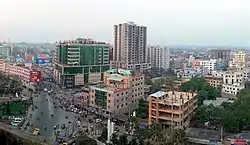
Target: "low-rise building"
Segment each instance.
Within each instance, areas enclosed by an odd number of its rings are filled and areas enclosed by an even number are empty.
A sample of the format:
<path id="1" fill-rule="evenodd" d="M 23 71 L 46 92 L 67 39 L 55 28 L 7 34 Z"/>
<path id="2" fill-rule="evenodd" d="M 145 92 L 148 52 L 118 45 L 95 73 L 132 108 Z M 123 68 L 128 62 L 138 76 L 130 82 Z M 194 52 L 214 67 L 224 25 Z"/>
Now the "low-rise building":
<path id="1" fill-rule="evenodd" d="M 206 81 L 210 84 L 209 85 L 217 89 L 221 89 L 223 82 L 223 77 L 219 76 L 207 75 L 205 77 Z"/>
<path id="2" fill-rule="evenodd" d="M 177 77 L 180 78 L 190 79 L 194 77 L 199 77 L 203 75 L 203 71 L 202 70 L 198 70 L 193 68 L 186 68 L 182 70 L 179 70 L 179 72 L 177 72 Z"/>
<path id="3" fill-rule="evenodd" d="M 215 66 L 215 70 L 226 70 L 228 66 L 229 61 L 224 59 L 218 59 L 216 62 Z"/>
<path id="4" fill-rule="evenodd" d="M 216 100 L 205 100 L 203 101 L 203 105 L 209 106 L 207 105 L 212 105 L 216 107 L 218 107 L 222 105 L 222 103 L 231 103 L 234 101 L 227 99 L 229 98 L 223 98 L 219 97 L 221 98 L 216 98 Z"/>
<path id="5" fill-rule="evenodd" d="M 183 92 L 171 91 L 167 92 L 159 91 L 155 93 L 150 95 L 149 96 L 149 117 L 148 121 L 150 125 L 151 124 L 155 122 L 160 123 L 166 126 L 167 127 L 186 127 L 188 126 L 196 108 L 197 108 L 197 94 L 195 93 Z"/>
<path id="6" fill-rule="evenodd" d="M 138 103 L 140 99 L 144 97 L 144 75 L 142 74 L 137 74 L 132 72 L 132 71 L 120 69 L 113 69 L 106 71 L 104 74 L 104 83 L 102 84 L 97 85 L 93 86 L 90 86 L 90 90 L 89 95 L 90 96 L 89 105 L 98 108 L 106 110 L 106 112 L 110 113 L 114 115 L 119 115 L 125 113 L 131 112 L 133 110 L 137 108 Z"/>

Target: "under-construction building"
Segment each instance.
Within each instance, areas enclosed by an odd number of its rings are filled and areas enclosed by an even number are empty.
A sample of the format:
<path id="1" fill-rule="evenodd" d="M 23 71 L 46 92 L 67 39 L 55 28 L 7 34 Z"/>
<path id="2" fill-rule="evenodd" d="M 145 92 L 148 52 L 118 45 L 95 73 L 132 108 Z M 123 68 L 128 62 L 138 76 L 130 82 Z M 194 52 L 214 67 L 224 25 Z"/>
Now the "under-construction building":
<path id="1" fill-rule="evenodd" d="M 155 93 L 150 95 L 149 96 L 149 117 L 148 121 L 150 125 L 154 122 L 160 123 L 165 126 L 168 127 L 174 128 L 175 127 L 187 127 L 189 124 L 192 117 L 197 106 L 197 94 L 195 93 L 183 92 L 171 91 L 167 92 L 159 91 Z"/>

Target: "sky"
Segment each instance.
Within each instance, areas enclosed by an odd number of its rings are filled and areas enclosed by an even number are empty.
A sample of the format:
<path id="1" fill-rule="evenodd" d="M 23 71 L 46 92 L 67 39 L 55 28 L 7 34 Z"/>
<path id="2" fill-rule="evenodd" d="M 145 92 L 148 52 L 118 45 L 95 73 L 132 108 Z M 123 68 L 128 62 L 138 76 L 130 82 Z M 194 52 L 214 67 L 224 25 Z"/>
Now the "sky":
<path id="1" fill-rule="evenodd" d="M 113 42 L 113 25 L 130 21 L 132 21 L 139 25 L 147 26 L 148 45 L 184 44 L 207 45 L 231 45 L 250 46 L 250 12 L 248 0 L 0 0 L 0 41 L 7 40 L 15 41 L 36 42 L 54 42 L 60 40 L 68 40 L 80 37 L 86 37 L 101 41 Z"/>

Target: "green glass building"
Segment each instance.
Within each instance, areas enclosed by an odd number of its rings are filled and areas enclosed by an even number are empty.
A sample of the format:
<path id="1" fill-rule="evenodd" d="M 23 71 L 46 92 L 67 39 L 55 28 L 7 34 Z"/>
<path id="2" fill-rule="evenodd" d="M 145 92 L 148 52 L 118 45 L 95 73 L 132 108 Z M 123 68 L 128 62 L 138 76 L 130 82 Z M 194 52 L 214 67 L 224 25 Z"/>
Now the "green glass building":
<path id="1" fill-rule="evenodd" d="M 73 88 L 77 86 L 81 86 L 87 83 L 101 81 L 103 73 L 104 72 L 109 69 L 109 53 L 110 45 L 106 43 L 102 42 L 97 42 L 90 39 L 77 39 L 72 41 L 65 41 L 56 43 L 56 50 L 54 60 L 54 76 L 57 83 L 64 87 L 69 88 Z"/>

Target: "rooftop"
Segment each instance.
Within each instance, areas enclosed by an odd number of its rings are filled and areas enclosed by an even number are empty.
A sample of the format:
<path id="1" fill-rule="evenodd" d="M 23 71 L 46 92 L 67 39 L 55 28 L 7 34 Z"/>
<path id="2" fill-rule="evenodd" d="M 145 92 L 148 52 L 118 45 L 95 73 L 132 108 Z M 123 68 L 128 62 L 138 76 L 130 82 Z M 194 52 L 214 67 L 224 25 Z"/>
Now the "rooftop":
<path id="1" fill-rule="evenodd" d="M 216 107 L 221 106 L 222 103 L 227 102 L 231 102 L 233 101 L 229 101 L 228 98 L 216 98 L 216 100 L 204 100 L 203 103 L 205 105 L 210 105 L 211 104 Z"/>
<path id="2" fill-rule="evenodd" d="M 96 44 L 103 45 L 109 45 L 108 43 L 104 42 L 96 41 L 90 38 L 78 38 L 75 40 L 66 40 L 58 42 L 56 42 L 56 45 L 92 45 Z"/>
<path id="3" fill-rule="evenodd" d="M 159 91 L 158 92 L 151 94 L 150 97 L 156 97 L 156 98 L 160 97 L 164 97 L 163 99 L 159 100 L 159 103 L 169 105 L 179 106 L 183 104 L 184 104 L 197 95 L 196 93 L 183 92 L 171 91 L 167 92 Z"/>
<path id="4" fill-rule="evenodd" d="M 103 84 L 98 84 L 100 85 L 95 85 L 90 87 L 96 90 L 103 91 L 101 92 L 106 92 L 110 91 L 115 92 L 123 90 L 127 90 L 127 88 L 123 89 L 125 88 L 120 88 L 111 86 L 107 86 Z"/>
<path id="5" fill-rule="evenodd" d="M 118 69 L 109 69 L 111 70 L 107 70 L 106 73 L 112 74 L 116 74 L 127 75 L 131 75 L 132 74 L 130 70 Z"/>
<path id="6" fill-rule="evenodd" d="M 187 133 L 187 137 L 192 138 L 202 139 L 207 140 L 220 140 L 220 131 L 212 130 L 203 129 L 199 128 L 192 128 L 188 129 Z"/>

